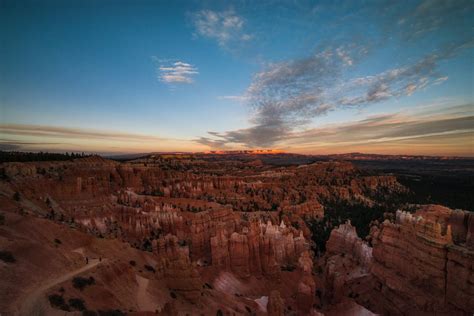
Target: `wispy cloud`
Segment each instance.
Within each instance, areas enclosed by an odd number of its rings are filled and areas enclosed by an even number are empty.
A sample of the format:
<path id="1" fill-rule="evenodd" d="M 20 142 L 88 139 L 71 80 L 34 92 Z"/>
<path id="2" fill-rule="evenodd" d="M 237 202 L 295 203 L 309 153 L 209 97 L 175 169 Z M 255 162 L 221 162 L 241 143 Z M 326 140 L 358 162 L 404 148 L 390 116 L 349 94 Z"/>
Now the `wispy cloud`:
<path id="1" fill-rule="evenodd" d="M 324 43 L 310 54 L 300 58 L 271 63 L 254 75 L 250 85 L 242 95 L 221 97 L 221 99 L 238 101 L 246 103 L 252 111 L 249 120 L 252 126 L 248 128 L 217 133 L 212 133 L 197 140 L 203 145 L 220 147 L 237 145 L 255 147 L 277 145 L 294 133 L 306 130 L 314 123 L 315 119 L 332 111 L 378 104 L 388 100 L 411 96 L 434 85 L 439 85 L 449 78 L 439 70 L 441 63 L 456 56 L 473 45 L 472 37 L 466 27 L 470 27 L 474 3 L 468 0 L 451 1 L 437 0 L 422 0 L 417 2 L 408 3 L 391 1 L 372 3 L 362 6 L 351 2 L 322 4 L 322 10 L 308 10 L 310 19 L 322 18 L 323 12 L 337 11 L 341 6 L 355 14 L 343 15 L 335 25 L 352 23 L 362 28 L 347 32 L 341 36 L 334 34 L 334 39 Z M 351 71 L 381 45 L 395 38 L 408 46 L 412 40 L 430 40 L 436 49 L 427 52 L 424 56 L 401 65 L 394 66 L 377 73 L 370 73 L 363 77 L 354 77 Z M 220 46 L 226 46 L 230 38 L 238 38 L 242 34 L 245 22 L 232 11 L 219 12 L 211 11 L 200 11 L 194 15 L 194 23 L 198 35 L 218 40 Z M 223 22 L 228 17 L 235 17 L 229 28 L 225 27 Z M 435 32 L 443 33 L 433 42 L 430 36 Z M 373 27 L 373 32 L 368 35 L 359 35 L 360 31 L 365 32 Z"/>
<path id="2" fill-rule="evenodd" d="M 133 141 L 137 142 L 144 141 L 158 141 L 164 139 L 159 137 L 147 135 L 135 134 L 112 131 L 105 131 L 77 128 L 72 128 L 49 126 L 35 125 L 13 124 L 0 124 L 0 133 L 4 135 L 16 135 L 27 136 L 42 137 L 65 138 L 100 139 L 105 140 L 112 140 Z"/>
<path id="3" fill-rule="evenodd" d="M 322 150 L 329 152 L 343 152 L 365 150 L 363 151 L 381 152 L 385 150 L 397 153 L 406 152 L 431 154 L 438 153 L 473 156 L 474 150 L 472 136 L 474 132 L 474 112 L 471 105 L 449 107 L 446 111 L 434 113 L 429 111 L 415 115 L 403 113 L 393 113 L 369 117 L 363 120 L 319 127 L 292 134 L 288 137 L 285 145 L 291 147 L 298 148 L 303 151 L 315 152 Z M 402 146 L 409 143 L 412 148 Z"/>
<path id="4" fill-rule="evenodd" d="M 79 128 L 73 128 L 57 126 L 29 125 L 21 124 L 0 124 L 0 135 L 2 135 L 2 139 L 0 139 L 0 150 L 46 151 L 74 151 L 97 152 L 105 153 L 110 152 L 141 152 L 164 151 L 185 151 L 202 149 L 202 146 L 196 145 L 196 143 L 185 139 L 179 139 L 162 137 L 151 135 L 131 133 L 109 130 L 102 130 Z"/>
<path id="5" fill-rule="evenodd" d="M 359 77 L 351 80 L 341 88 L 342 95 L 339 99 L 339 103 L 346 106 L 357 106 L 375 103 L 394 97 L 409 96 L 415 92 L 431 85 L 441 84 L 449 78 L 441 74 L 438 70 L 439 62 L 455 56 L 465 49 L 473 46 L 474 41 L 469 41 L 458 44 L 452 44 L 425 56 L 416 62 L 405 66 L 388 70 L 378 74 L 364 77 Z M 343 95 L 345 91 L 349 95 Z"/>
<path id="6" fill-rule="evenodd" d="M 227 100 L 239 102 L 244 102 L 248 100 L 247 96 L 243 95 L 228 95 L 224 96 L 218 96 L 217 98 L 220 100 Z"/>
<path id="7" fill-rule="evenodd" d="M 350 44 L 327 48 L 307 57 L 271 64 L 255 75 L 250 85 L 241 97 L 231 97 L 235 100 L 239 99 L 248 103 L 253 112 L 250 122 L 254 125 L 250 128 L 213 134 L 209 137 L 200 138 L 198 142 L 211 146 L 233 145 L 238 144 L 252 147 L 271 146 L 288 137 L 295 131 L 306 128 L 313 119 L 326 114 L 331 111 L 348 107 L 359 107 L 379 103 L 388 99 L 409 96 L 432 85 L 439 84 L 448 79 L 438 71 L 440 61 L 454 57 L 467 48 L 472 47 L 473 41 L 448 45 L 421 58 L 416 62 L 367 76 L 347 79 L 348 70 L 355 65 L 370 52 L 370 45 Z"/>
<path id="8" fill-rule="evenodd" d="M 199 73 L 197 67 L 194 66 L 186 62 L 180 61 L 173 61 L 162 59 L 153 58 L 157 64 L 158 79 L 162 82 L 170 84 L 176 83 L 179 84 L 190 84 L 194 82 L 193 77 Z"/>
<path id="9" fill-rule="evenodd" d="M 434 110 L 427 106 L 423 111 L 390 113 L 372 116 L 356 121 L 326 125 L 297 132 L 293 131 L 283 131 L 278 135 L 285 135 L 277 138 L 277 147 L 293 151 L 312 153 L 339 153 L 355 151 L 387 153 L 438 154 L 470 156 L 474 156 L 474 113 L 472 104 L 467 104 Z M 247 129 L 229 132 L 223 134 L 211 133 L 215 140 L 205 136 L 197 140 L 201 144 L 217 148 L 226 148 L 230 143 L 241 141 L 247 137 L 249 143 L 256 142 L 251 131 L 259 126 Z M 262 139 L 256 141 L 260 145 L 265 143 L 264 132 L 260 131 L 257 135 L 262 135 Z"/>
<path id="10" fill-rule="evenodd" d="M 192 22 L 195 28 L 195 35 L 211 39 L 216 40 L 219 46 L 223 48 L 230 48 L 230 45 L 234 44 L 237 42 L 242 42 L 250 41 L 253 37 L 253 35 L 245 31 L 245 22 L 244 18 L 238 15 L 233 10 L 219 11 L 221 12 L 210 10 L 202 10 L 191 14 Z"/>
<path id="11" fill-rule="evenodd" d="M 472 18 L 472 11 L 474 8 L 474 3 L 469 0 L 458 0 L 454 1 L 440 0 L 422 0 L 415 8 L 408 11 L 402 11 L 400 15 L 395 16 L 397 28 L 401 31 L 404 38 L 410 40 L 415 40 L 429 33 L 439 31 L 447 32 L 448 31 L 453 32 L 470 33 L 464 29 L 470 22 Z M 393 23 L 389 27 L 393 27 Z"/>
<path id="12" fill-rule="evenodd" d="M 53 142 L 42 142 L 40 141 L 36 142 L 32 142 L 18 141 L 6 139 L 0 139 L 0 150 L 9 151 L 16 151 L 24 149 L 26 147 L 31 147 L 31 146 L 35 147 L 40 146 L 44 148 L 44 147 L 51 146 L 66 145 L 65 143 Z"/>
<path id="13" fill-rule="evenodd" d="M 400 113 L 393 113 L 370 117 L 363 120 L 333 125 L 311 129 L 298 133 L 293 133 L 289 139 L 289 143 L 312 145 L 319 143 L 331 143 L 334 147 L 338 144 L 343 145 L 362 143 L 384 142 L 408 138 L 415 138 L 424 137 L 427 135 L 462 132 L 463 133 L 468 131 L 472 133 L 474 130 L 474 114 L 472 111 L 462 116 L 452 117 L 443 114 L 439 115 L 433 115 L 422 117 L 417 117 Z"/>
<path id="14" fill-rule="evenodd" d="M 308 57 L 271 64 L 261 71 L 254 75 L 252 82 L 244 94 L 239 99 L 248 103 L 253 110 L 253 115 L 250 120 L 254 127 L 222 133 L 211 133 L 212 137 L 205 137 L 198 140 L 201 144 L 220 146 L 224 144 L 240 144 L 251 147 L 270 146 L 283 139 L 296 128 L 304 126 L 309 123 L 312 118 L 323 115 L 334 109 L 336 105 L 329 99 L 329 93 L 338 82 L 344 68 L 351 66 L 368 52 L 368 47 L 353 44 L 327 48 Z"/>

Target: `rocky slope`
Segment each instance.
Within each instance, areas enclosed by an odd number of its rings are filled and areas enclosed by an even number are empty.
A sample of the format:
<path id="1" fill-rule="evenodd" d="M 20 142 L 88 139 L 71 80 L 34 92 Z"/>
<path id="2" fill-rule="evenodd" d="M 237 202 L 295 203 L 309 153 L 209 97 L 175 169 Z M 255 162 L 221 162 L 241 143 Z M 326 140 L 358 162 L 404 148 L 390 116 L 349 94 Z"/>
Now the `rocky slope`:
<path id="1" fill-rule="evenodd" d="M 350 223 L 343 225 L 333 231 L 327 245 L 327 252 L 325 262 L 325 271 L 326 295 L 330 303 L 338 302 L 346 297 L 353 298 L 359 303 L 376 312 L 389 315 L 416 315 L 436 313 L 450 315 L 470 315 L 474 310 L 474 248 L 472 242 L 474 228 L 473 213 L 452 210 L 439 206 L 430 205 L 422 208 L 412 214 L 397 210 L 394 222 L 387 220 L 378 226 L 372 228 L 371 238 L 372 248 L 358 237 Z"/>

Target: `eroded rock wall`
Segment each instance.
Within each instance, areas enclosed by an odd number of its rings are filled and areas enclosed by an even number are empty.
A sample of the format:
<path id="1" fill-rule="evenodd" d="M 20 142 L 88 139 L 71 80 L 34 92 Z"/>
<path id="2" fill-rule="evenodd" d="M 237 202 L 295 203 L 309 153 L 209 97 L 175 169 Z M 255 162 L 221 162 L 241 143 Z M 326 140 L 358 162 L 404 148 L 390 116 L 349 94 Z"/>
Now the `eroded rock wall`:
<path id="1" fill-rule="evenodd" d="M 350 223 L 342 225 L 332 231 L 327 247 L 325 266 L 325 283 L 326 297 L 330 303 L 338 302 L 344 297 L 350 297 L 371 310 L 382 314 L 393 315 L 414 315 L 422 313 L 440 313 L 460 315 L 471 314 L 474 310 L 474 250 L 470 242 L 472 231 L 472 214 L 464 211 L 455 211 L 434 205 L 421 208 L 413 214 L 397 210 L 395 221 L 391 222 L 387 220 L 378 227 L 372 229 L 371 238 L 373 248 L 359 238 Z"/>

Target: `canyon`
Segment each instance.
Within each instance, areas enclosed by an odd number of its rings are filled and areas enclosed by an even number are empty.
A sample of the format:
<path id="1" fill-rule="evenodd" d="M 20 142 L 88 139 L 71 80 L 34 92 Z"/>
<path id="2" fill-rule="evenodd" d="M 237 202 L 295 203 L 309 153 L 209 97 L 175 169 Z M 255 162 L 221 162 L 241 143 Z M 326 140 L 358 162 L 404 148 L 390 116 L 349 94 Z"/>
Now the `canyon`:
<path id="1" fill-rule="evenodd" d="M 343 160 L 301 161 L 302 157 L 273 152 L 212 152 L 199 154 L 178 153 L 149 155 L 124 161 L 113 160 L 92 156 L 61 161 L 7 162 L 0 164 L 0 210 L 3 220 L 0 230 L 0 249 L 3 256 L 11 255 L 14 261 L 0 260 L 0 269 L 4 280 L 0 284 L 0 312 L 4 315 L 30 315 L 33 309 L 37 315 L 61 315 L 66 312 L 88 315 L 116 314 L 141 315 L 292 315 L 428 315 L 435 312 L 453 315 L 471 315 L 474 309 L 474 216 L 468 211 L 450 209 L 439 205 L 408 205 L 400 202 L 410 191 L 393 175 L 370 172 Z M 88 280 L 80 287 L 75 280 Z"/>

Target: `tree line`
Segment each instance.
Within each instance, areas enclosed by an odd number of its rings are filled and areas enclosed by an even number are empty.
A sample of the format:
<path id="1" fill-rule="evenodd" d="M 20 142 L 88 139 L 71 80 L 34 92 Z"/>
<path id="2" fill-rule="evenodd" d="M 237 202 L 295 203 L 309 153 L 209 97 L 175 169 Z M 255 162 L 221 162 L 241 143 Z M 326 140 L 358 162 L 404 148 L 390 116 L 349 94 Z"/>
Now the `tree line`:
<path id="1" fill-rule="evenodd" d="M 90 154 L 85 154 L 84 152 L 80 153 L 72 153 L 74 152 L 68 153 L 69 152 L 63 153 L 35 152 L 30 152 L 8 151 L 0 151 L 0 163 L 5 162 L 19 162 L 42 161 L 64 161 L 91 156 Z"/>

